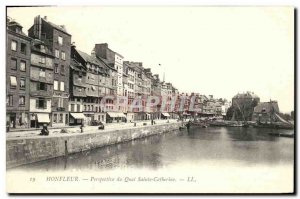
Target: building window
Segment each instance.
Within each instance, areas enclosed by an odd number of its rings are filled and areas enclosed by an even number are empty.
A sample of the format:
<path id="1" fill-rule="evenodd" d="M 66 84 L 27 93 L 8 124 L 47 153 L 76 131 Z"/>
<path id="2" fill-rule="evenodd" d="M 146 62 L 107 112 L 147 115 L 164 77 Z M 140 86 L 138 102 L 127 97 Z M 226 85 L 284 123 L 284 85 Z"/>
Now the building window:
<path id="1" fill-rule="evenodd" d="M 10 87 L 12 88 L 16 88 L 17 86 L 17 80 L 15 76 L 10 76 Z"/>
<path id="2" fill-rule="evenodd" d="M 22 43 L 21 44 L 21 53 L 26 55 L 26 44 Z"/>
<path id="3" fill-rule="evenodd" d="M 60 91 L 64 91 L 65 90 L 64 87 L 64 82 L 60 82 Z"/>
<path id="4" fill-rule="evenodd" d="M 20 71 L 26 71 L 26 62 L 25 61 L 21 61 L 20 64 Z"/>
<path id="5" fill-rule="evenodd" d="M 25 78 L 21 78 L 20 81 L 20 89 L 25 89 Z"/>
<path id="6" fill-rule="evenodd" d="M 46 58 L 44 57 L 40 57 L 40 63 L 45 64 L 46 62 Z"/>
<path id="7" fill-rule="evenodd" d="M 55 49 L 55 57 L 58 58 L 59 58 L 59 53 L 60 55 L 59 50 Z"/>
<path id="8" fill-rule="evenodd" d="M 38 82 L 37 85 L 37 90 L 47 91 L 47 85 L 43 82 Z"/>
<path id="9" fill-rule="evenodd" d="M 47 107 L 47 101 L 43 98 L 40 98 L 36 99 L 36 108 L 39 109 L 46 109 Z"/>
<path id="10" fill-rule="evenodd" d="M 11 41 L 11 50 L 13 51 L 17 51 L 17 42 L 15 41 Z"/>
<path id="11" fill-rule="evenodd" d="M 9 106 L 13 106 L 13 95 L 8 95 L 7 98 L 7 105 Z"/>
<path id="12" fill-rule="evenodd" d="M 63 74 L 65 74 L 65 69 L 64 65 L 61 65 L 61 74 L 65 75 Z"/>
<path id="13" fill-rule="evenodd" d="M 71 104 L 71 112 L 74 112 L 75 106 L 74 104 Z"/>
<path id="14" fill-rule="evenodd" d="M 41 77 L 45 77 L 46 76 L 45 73 L 45 69 L 40 69 L 39 77 L 40 76 Z"/>
<path id="15" fill-rule="evenodd" d="M 53 123 L 57 123 L 57 114 L 54 114 L 53 117 Z"/>
<path id="16" fill-rule="evenodd" d="M 61 45 L 63 45 L 63 37 L 59 36 L 58 37 L 58 43 Z"/>
<path id="17" fill-rule="evenodd" d="M 13 58 L 11 58 L 11 69 L 16 70 L 17 68 L 17 59 Z"/>
<path id="18" fill-rule="evenodd" d="M 59 73 L 58 64 L 55 64 L 54 71 L 55 73 Z"/>
<path id="19" fill-rule="evenodd" d="M 20 96 L 19 99 L 19 104 L 20 106 L 24 106 L 25 104 L 25 96 Z"/>
<path id="20" fill-rule="evenodd" d="M 65 57 L 65 52 L 62 52 L 61 55 L 62 60 L 66 60 Z"/>
<path id="21" fill-rule="evenodd" d="M 59 114 L 59 122 L 62 123 L 63 123 L 63 114 Z"/>
<path id="22" fill-rule="evenodd" d="M 80 112 L 80 104 L 77 104 L 77 112 Z"/>
<path id="23" fill-rule="evenodd" d="M 62 108 L 64 104 L 63 103 L 63 98 L 59 98 L 58 101 L 58 107 Z"/>
<path id="24" fill-rule="evenodd" d="M 54 80 L 54 87 L 53 85 L 54 89 L 54 90 L 58 90 L 58 81 Z"/>

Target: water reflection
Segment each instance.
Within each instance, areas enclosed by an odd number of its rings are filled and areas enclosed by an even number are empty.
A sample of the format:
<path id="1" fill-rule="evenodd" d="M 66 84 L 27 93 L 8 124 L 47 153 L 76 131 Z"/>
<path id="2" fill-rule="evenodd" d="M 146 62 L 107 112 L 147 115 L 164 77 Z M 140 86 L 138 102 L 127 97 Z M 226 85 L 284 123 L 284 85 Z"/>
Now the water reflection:
<path id="1" fill-rule="evenodd" d="M 146 168 L 157 169 L 177 164 L 199 164 L 199 161 L 203 162 L 208 161 L 218 164 L 222 159 L 236 164 L 254 165 L 293 164 L 293 151 L 294 144 L 293 139 L 289 138 L 275 137 L 268 135 L 266 132 L 274 130 L 249 128 L 221 128 L 206 128 L 178 131 L 131 141 L 126 143 L 114 145 L 74 154 L 65 157 L 61 157 L 22 166 L 14 169 L 36 170 L 45 171 L 68 170 L 101 170 L 117 168 Z"/>

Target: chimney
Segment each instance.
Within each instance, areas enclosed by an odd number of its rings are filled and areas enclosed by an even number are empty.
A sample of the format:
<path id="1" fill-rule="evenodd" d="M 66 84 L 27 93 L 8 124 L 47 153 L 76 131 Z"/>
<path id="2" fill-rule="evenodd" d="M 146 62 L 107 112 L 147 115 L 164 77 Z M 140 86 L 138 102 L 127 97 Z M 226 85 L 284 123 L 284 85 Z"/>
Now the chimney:
<path id="1" fill-rule="evenodd" d="M 93 57 L 96 57 L 96 54 L 94 48 L 91 53 L 92 58 Z"/>
<path id="2" fill-rule="evenodd" d="M 47 20 L 47 16 L 44 16 L 44 20 L 48 21 Z"/>

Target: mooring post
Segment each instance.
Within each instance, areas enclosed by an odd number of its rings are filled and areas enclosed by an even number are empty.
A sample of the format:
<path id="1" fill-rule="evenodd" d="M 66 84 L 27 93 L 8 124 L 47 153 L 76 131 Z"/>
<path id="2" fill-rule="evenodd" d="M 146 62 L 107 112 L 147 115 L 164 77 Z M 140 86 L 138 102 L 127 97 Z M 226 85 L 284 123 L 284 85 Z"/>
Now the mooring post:
<path id="1" fill-rule="evenodd" d="M 67 144 L 67 140 L 65 140 L 65 156 L 68 155 L 68 149 Z"/>

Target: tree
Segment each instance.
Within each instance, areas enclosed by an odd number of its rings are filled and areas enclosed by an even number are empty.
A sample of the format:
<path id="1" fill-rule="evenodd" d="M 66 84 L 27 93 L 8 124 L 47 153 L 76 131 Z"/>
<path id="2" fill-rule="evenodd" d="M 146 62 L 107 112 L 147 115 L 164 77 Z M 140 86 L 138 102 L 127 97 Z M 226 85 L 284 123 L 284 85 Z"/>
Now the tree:
<path id="1" fill-rule="evenodd" d="M 294 120 L 294 111 L 291 111 L 291 119 Z"/>

